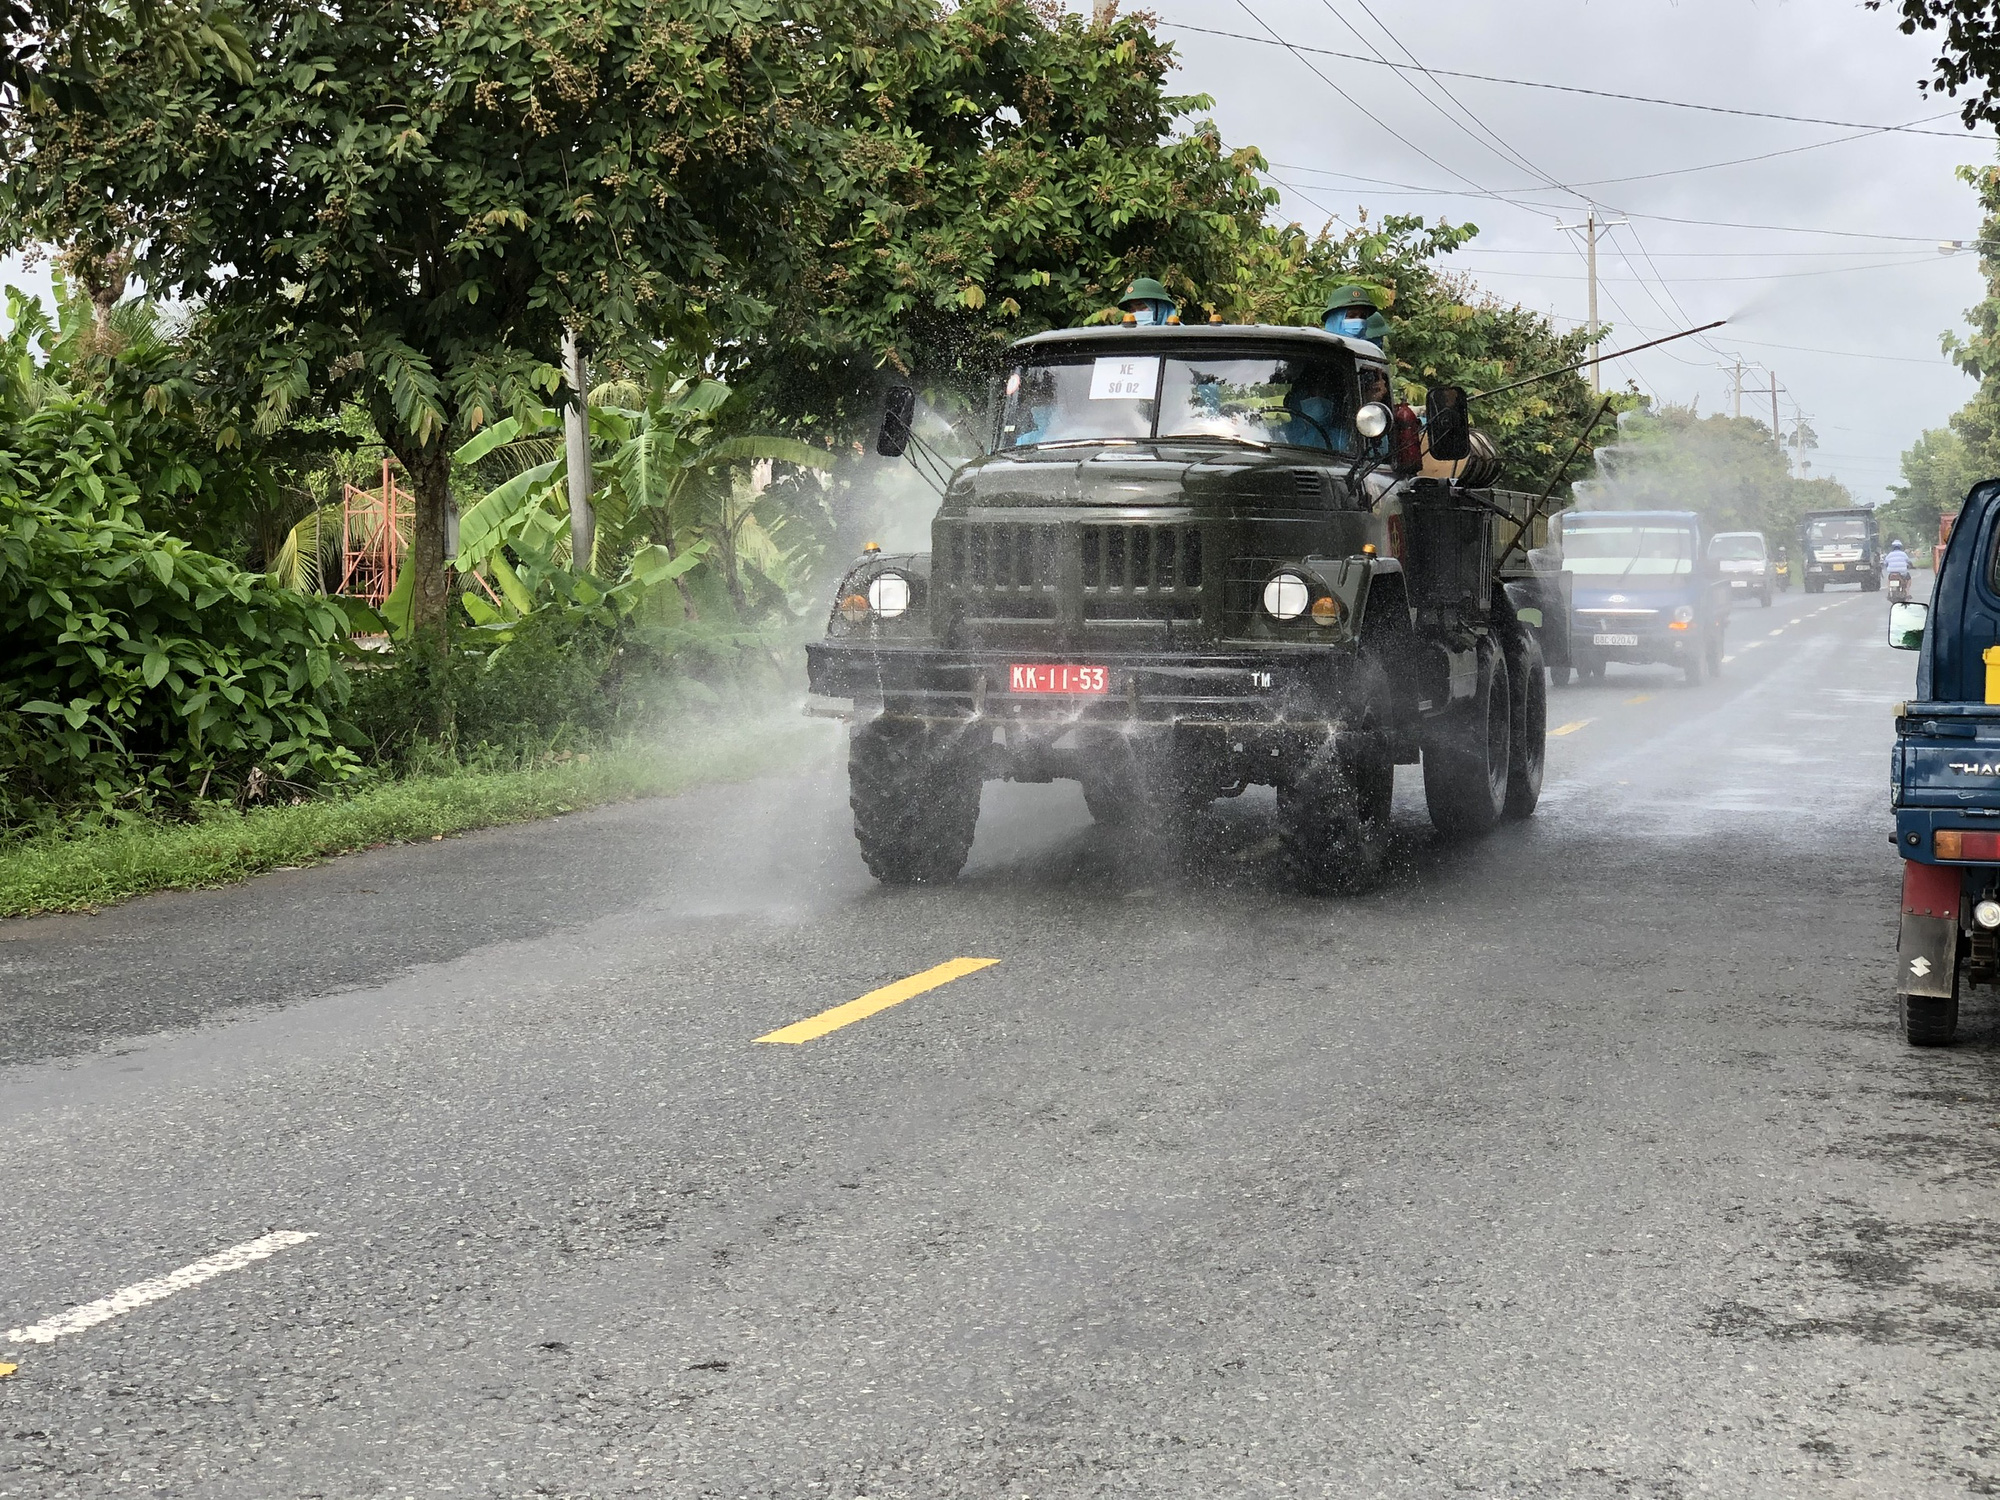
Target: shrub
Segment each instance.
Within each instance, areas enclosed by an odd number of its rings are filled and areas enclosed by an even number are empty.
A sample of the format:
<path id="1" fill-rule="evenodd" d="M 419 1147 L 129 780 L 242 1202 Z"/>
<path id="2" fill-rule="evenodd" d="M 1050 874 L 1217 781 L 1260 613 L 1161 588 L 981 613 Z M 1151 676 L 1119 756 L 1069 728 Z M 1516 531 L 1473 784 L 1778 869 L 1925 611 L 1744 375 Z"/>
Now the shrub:
<path id="1" fill-rule="evenodd" d="M 69 398 L 47 405 L 0 434 L 0 728 L 0 827 L 56 813 L 103 817 L 187 804 L 203 796 L 247 797 L 347 778 L 360 764 L 338 741 L 329 718 L 346 696 L 341 613 L 139 524 L 130 513 L 135 494 L 117 421 L 86 398 Z"/>

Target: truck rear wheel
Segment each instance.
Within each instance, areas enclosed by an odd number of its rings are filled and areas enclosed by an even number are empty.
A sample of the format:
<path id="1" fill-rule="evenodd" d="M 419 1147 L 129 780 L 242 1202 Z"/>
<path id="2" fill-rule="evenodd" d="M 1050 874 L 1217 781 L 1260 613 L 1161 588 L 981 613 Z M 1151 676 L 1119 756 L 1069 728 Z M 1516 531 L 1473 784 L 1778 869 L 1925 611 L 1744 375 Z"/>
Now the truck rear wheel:
<path id="1" fill-rule="evenodd" d="M 940 884 L 954 879 L 968 858 L 979 810 L 981 769 L 974 754 L 947 731 L 918 721 L 879 718 L 851 730 L 849 755 L 850 799 L 856 836 L 865 862 L 877 879 L 890 884 Z"/>
<path id="2" fill-rule="evenodd" d="M 1485 835 L 1499 822 L 1506 805 L 1511 767 L 1512 695 L 1504 652 L 1486 648 L 1478 690 L 1469 702 L 1457 705 L 1430 729 L 1423 746 L 1422 761 L 1427 808 L 1434 826 L 1448 834 L 1466 836 Z"/>
<path id="3" fill-rule="evenodd" d="M 1522 629 L 1509 653 L 1509 669 L 1514 697 L 1512 712 L 1512 740 L 1504 818 L 1511 820 L 1524 819 L 1533 814 L 1538 803 L 1544 773 L 1546 752 L 1547 687 L 1541 645 L 1533 633 Z"/>
<path id="4" fill-rule="evenodd" d="M 1958 999 L 1955 992 L 1950 998 L 1903 995 L 1899 996 L 1902 1024 L 1906 1040 L 1912 1046 L 1948 1046 L 1954 1039 L 1958 1017 Z"/>

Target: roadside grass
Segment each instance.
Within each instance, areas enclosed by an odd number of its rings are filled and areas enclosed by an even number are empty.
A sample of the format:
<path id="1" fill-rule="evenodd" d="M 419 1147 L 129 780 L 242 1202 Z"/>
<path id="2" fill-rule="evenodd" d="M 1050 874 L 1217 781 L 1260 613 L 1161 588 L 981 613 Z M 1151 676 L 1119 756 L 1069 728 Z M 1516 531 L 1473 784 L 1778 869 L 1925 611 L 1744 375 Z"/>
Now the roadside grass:
<path id="1" fill-rule="evenodd" d="M 258 874 L 387 844 L 428 840 L 485 827 L 522 822 L 609 803 L 680 792 L 697 785 L 747 779 L 796 766 L 828 741 L 826 724 L 808 721 L 760 719 L 718 723 L 705 735 L 658 744 L 629 744 L 506 770 L 450 769 L 414 774 L 345 796 L 249 810 L 220 809 L 191 824 L 149 824 L 67 837 L 47 834 L 0 849 L 0 918 L 90 910 L 156 891 L 221 886 Z"/>

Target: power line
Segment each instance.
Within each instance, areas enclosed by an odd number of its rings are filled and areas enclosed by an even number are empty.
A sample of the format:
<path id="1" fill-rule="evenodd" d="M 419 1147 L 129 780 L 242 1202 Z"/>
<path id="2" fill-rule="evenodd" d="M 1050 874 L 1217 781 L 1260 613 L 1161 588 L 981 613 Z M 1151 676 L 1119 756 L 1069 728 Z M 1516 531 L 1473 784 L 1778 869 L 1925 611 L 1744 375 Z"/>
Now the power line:
<path id="1" fill-rule="evenodd" d="M 1527 170 L 1548 185 L 1563 191 L 1572 191 L 1504 139 L 1459 99 L 1424 66 L 1411 50 L 1375 13 L 1364 0 L 1354 0 L 1371 21 L 1445 99 L 1490 141 L 1503 161 Z M 1323 6 L 1385 63 L 1389 60 L 1334 8 L 1331 0 L 1320 0 Z M 1470 138 L 1477 139 L 1424 93 L 1399 69 L 1396 75 Z"/>
<path id="2" fill-rule="evenodd" d="M 1472 187 L 1480 197 L 1491 198 L 1497 196 L 1473 179 L 1451 167 L 1381 121 L 1356 99 L 1315 65 L 1304 53 L 1308 50 L 1318 51 L 1324 49 L 1303 49 L 1285 39 L 1251 7 L 1247 0 L 1237 0 L 1238 5 L 1253 21 L 1271 34 L 1271 44 L 1284 48 L 1337 95 L 1374 124 L 1434 165 Z"/>
<path id="3" fill-rule="evenodd" d="M 1157 23 L 1168 28 L 1265 45 L 1277 45 L 1297 54 L 1303 52 L 1402 71 L 1420 71 L 1440 77 L 1449 77 L 1747 118 L 1822 125 L 1854 130 L 1919 135 L 1961 140 L 1993 141 L 2000 138 L 1949 131 L 1926 130 L 1914 125 L 1883 125 L 1704 104 L 1569 85 L 1446 69 L 1413 68 L 1380 58 L 1291 43 L 1279 37 L 1268 39 L 1214 28 L 1164 21 Z"/>

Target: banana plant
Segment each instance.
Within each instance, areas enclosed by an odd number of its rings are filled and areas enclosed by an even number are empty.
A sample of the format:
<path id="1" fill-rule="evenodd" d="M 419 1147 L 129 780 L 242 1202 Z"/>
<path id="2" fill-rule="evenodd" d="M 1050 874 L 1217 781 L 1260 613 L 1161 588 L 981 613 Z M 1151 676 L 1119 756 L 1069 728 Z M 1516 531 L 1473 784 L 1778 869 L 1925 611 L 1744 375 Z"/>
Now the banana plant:
<path id="1" fill-rule="evenodd" d="M 559 410 L 544 408 L 499 422 L 458 450 L 457 461 L 468 466 L 497 455 L 512 460 L 517 471 L 482 497 L 460 520 L 458 569 L 491 580 L 494 597 L 467 594 L 467 612 L 482 621 L 526 612 L 543 593 L 607 596 L 619 584 L 604 582 L 609 575 L 641 583 L 633 602 L 658 583 L 676 582 L 684 622 L 699 618 L 685 575 L 709 558 L 719 563 L 723 586 L 739 613 L 747 603 L 741 575 L 747 566 L 766 576 L 780 569 L 785 557 L 779 520 L 760 516 L 757 502 L 734 481 L 742 466 L 773 460 L 824 470 L 831 456 L 802 442 L 770 435 L 716 437 L 715 416 L 730 397 L 725 383 L 679 371 L 663 356 L 645 383 L 617 382 L 593 390 L 588 410 L 593 456 L 593 502 L 596 514 L 593 555 L 579 566 L 570 555 L 567 459 L 551 432 L 562 421 Z"/>

